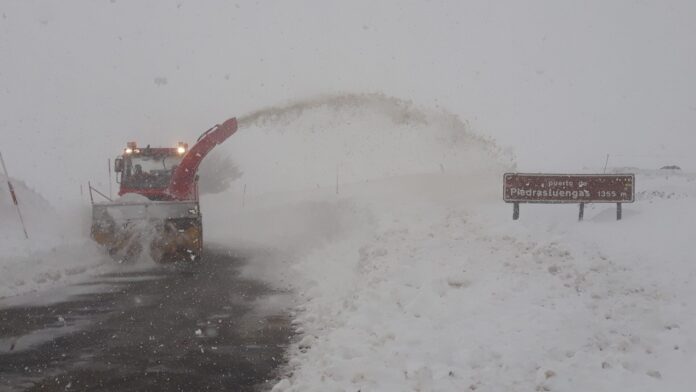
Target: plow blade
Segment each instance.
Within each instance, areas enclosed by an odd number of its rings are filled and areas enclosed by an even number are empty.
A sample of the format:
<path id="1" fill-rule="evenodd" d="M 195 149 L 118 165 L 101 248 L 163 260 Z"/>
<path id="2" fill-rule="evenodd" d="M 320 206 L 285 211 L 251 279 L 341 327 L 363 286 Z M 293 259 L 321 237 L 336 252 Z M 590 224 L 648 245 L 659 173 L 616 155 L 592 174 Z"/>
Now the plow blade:
<path id="1" fill-rule="evenodd" d="M 108 249 L 109 253 L 121 260 L 135 260 L 146 251 L 156 262 L 199 259 L 202 252 L 202 221 L 198 201 L 153 201 L 142 203 L 95 203 L 92 207 L 92 220 L 91 235 L 94 240 Z"/>

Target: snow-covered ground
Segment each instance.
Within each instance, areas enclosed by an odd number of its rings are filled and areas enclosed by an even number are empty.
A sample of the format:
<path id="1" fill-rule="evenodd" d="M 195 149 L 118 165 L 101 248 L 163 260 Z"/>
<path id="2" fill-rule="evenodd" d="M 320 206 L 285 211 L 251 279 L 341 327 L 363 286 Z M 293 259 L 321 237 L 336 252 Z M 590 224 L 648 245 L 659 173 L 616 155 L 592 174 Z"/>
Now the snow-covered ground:
<path id="1" fill-rule="evenodd" d="M 500 200 L 502 176 L 478 177 L 467 174 L 424 174 L 344 186 L 340 195 L 316 191 L 283 204 L 265 205 L 236 215 L 239 228 L 235 238 L 268 239 L 288 250 L 305 243 L 305 252 L 285 253 L 284 259 L 249 265 L 249 273 L 292 288 L 299 294 L 294 320 L 299 336 L 291 350 L 287 378 L 277 384 L 274 391 L 463 391 L 539 390 L 562 391 L 619 391 L 690 390 L 696 358 L 696 289 L 691 223 L 696 219 L 696 176 L 675 173 L 638 171 L 636 204 L 624 206 L 624 220 L 616 222 L 614 205 L 588 205 L 585 222 L 577 223 L 577 206 L 522 206 L 521 221 L 511 221 L 512 208 Z"/>
<path id="2" fill-rule="evenodd" d="M 637 173 L 637 203 L 624 205 L 623 221 L 615 221 L 615 205 L 587 205 L 584 222 L 577 222 L 577 205 L 521 205 L 521 220 L 512 222 L 512 206 L 502 202 L 502 173 L 512 167 L 495 148 L 486 148 L 486 142 L 465 136 L 452 150 L 465 151 L 454 158 L 430 113 L 415 125 L 424 129 L 419 140 L 440 140 L 441 146 L 406 151 L 400 145 L 414 124 L 384 121 L 370 137 L 378 152 L 373 157 L 368 149 L 357 154 L 351 178 L 336 189 L 330 181 L 302 191 L 244 195 L 240 190 L 210 197 L 206 205 L 218 213 L 206 218 L 208 236 L 242 250 L 245 243 L 270 244 L 279 251 L 250 262 L 245 272 L 297 293 L 293 316 L 298 336 L 289 353 L 289 366 L 273 391 L 579 391 L 689 391 L 696 360 L 696 297 L 692 223 L 696 218 L 696 175 L 661 170 L 615 169 Z M 276 118 L 269 128 L 282 127 L 295 135 L 312 152 L 314 139 L 303 136 L 342 125 L 343 109 L 337 109 L 332 119 L 323 118 L 315 107 L 302 113 L 323 124 L 307 130 L 305 120 Z M 361 138 L 349 132 L 363 129 L 361 109 L 354 109 L 352 124 L 336 136 L 351 152 L 362 149 Z M 378 154 L 398 159 L 402 173 L 386 172 Z M 286 183 L 308 183 L 313 178 L 287 170 L 280 180 Z M 343 157 L 338 146 L 333 156 L 317 158 L 318 168 Z M 445 159 L 444 170 L 428 170 L 419 164 L 431 164 Z M 271 158 L 283 162 L 280 148 Z M 276 180 L 271 165 L 265 176 Z M 256 160 L 264 160 L 263 154 L 255 150 Z M 278 143 L 292 150 L 291 143 Z"/>
<path id="3" fill-rule="evenodd" d="M 294 293 L 291 311 L 297 335 L 274 391 L 621 391 L 691 391 L 692 370 L 696 364 L 696 298 L 692 221 L 696 221 L 696 174 L 617 167 L 616 172 L 636 172 L 637 203 L 624 206 L 624 220 L 616 222 L 614 205 L 587 205 L 584 222 L 578 222 L 576 205 L 522 205 L 520 221 L 511 221 L 512 207 L 502 202 L 502 173 L 515 168 L 510 156 L 474 134 L 453 115 L 416 108 L 409 103 L 376 95 L 350 95 L 303 101 L 286 107 L 266 109 L 240 119 L 244 129 L 215 153 L 232 157 L 244 173 L 232 188 L 202 198 L 206 241 L 252 255 L 243 273 Z M 0 259 L 0 297 L 75 281 L 116 266 L 89 240 L 84 230 L 85 211 L 71 213 L 68 221 L 27 186 L 15 181 L 32 241 L 24 241 L 5 188 L 0 188 L 0 215 L 3 219 Z"/>
<path id="4" fill-rule="evenodd" d="M 58 213 L 46 199 L 17 179 L 12 179 L 29 236 L 29 241 L 25 237 L 8 189 L 6 176 L 0 176 L 0 298 L 17 295 L 75 282 L 97 273 L 104 272 L 112 268 L 113 264 L 105 255 L 89 238 L 85 231 L 90 212 L 87 208 Z"/>

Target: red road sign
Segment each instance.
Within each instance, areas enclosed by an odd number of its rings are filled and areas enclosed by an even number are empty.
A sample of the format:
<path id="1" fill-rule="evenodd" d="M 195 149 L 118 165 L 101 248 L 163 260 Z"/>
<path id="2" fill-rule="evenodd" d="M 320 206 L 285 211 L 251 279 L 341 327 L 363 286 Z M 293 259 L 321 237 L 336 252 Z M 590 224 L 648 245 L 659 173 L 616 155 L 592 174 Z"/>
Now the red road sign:
<path id="1" fill-rule="evenodd" d="M 634 203 L 635 188 L 634 190 L 635 177 L 633 174 L 602 174 L 588 175 L 505 173 L 504 178 L 504 201 L 510 203 Z"/>

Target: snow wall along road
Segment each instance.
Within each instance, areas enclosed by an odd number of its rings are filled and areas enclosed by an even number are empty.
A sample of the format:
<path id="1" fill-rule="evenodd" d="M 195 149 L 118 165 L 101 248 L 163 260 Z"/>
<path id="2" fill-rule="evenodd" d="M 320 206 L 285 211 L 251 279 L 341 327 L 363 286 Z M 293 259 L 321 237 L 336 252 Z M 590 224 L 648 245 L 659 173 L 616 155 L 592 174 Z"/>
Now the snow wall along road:
<path id="1" fill-rule="evenodd" d="M 108 259 L 88 237 L 88 227 L 89 217 L 87 213 L 75 212 L 70 215 L 62 215 L 55 210 L 46 199 L 18 179 L 11 179 L 13 184 L 30 238 L 25 240 L 20 222 L 8 189 L 6 177 L 0 175 L 0 298 L 12 296 L 77 281 L 90 274 L 103 272 Z"/>

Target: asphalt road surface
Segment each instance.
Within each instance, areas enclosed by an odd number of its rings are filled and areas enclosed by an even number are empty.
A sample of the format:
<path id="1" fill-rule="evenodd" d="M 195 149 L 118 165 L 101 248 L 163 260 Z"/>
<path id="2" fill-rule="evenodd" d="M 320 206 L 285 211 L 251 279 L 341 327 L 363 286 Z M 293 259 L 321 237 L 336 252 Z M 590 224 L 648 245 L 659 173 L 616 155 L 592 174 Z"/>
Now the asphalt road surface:
<path id="1" fill-rule="evenodd" d="M 239 269 L 245 260 L 218 250 L 206 253 L 200 262 L 163 265 L 148 269 L 105 275 L 94 281 L 32 299 L 12 298 L 0 302 L 0 391 L 250 391 L 270 389 L 271 383 L 285 360 L 284 354 L 292 334 L 288 317 L 280 311 L 258 311 L 257 304 L 265 298 L 281 295 L 261 283 L 240 278 Z"/>

